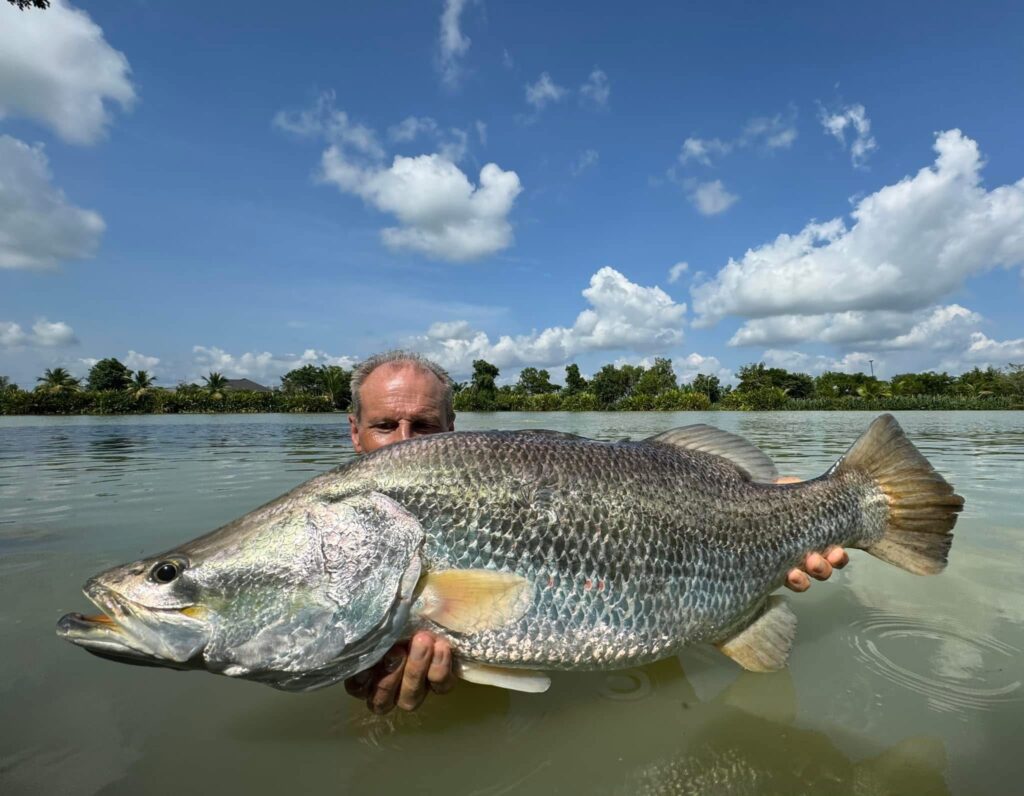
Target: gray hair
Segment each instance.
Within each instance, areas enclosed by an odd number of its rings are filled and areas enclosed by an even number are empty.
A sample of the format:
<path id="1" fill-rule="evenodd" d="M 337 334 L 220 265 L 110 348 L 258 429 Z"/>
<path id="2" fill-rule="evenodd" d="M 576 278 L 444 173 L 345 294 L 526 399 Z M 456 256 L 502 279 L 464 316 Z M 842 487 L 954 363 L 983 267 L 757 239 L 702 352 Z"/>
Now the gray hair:
<path id="1" fill-rule="evenodd" d="M 353 369 L 350 383 L 352 412 L 358 421 L 361 411 L 360 389 L 366 378 L 378 368 L 385 365 L 392 366 L 411 366 L 434 375 L 443 385 L 442 409 L 450 425 L 455 419 L 453 404 L 454 389 L 452 380 L 446 371 L 436 363 L 418 353 L 397 349 L 374 355 L 360 363 Z"/>

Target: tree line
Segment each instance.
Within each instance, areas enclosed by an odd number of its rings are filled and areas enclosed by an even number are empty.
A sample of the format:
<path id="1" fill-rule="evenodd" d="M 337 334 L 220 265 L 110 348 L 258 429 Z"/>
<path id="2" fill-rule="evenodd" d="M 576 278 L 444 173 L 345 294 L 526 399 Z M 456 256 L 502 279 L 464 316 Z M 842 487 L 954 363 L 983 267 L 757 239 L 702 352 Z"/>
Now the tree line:
<path id="1" fill-rule="evenodd" d="M 1024 409 L 1024 364 L 1011 364 L 1003 368 L 974 369 L 957 376 L 933 372 L 897 374 L 887 381 L 861 373 L 826 372 L 816 376 L 767 366 L 762 362 L 743 365 L 736 374 L 736 385 L 723 385 L 717 375 L 699 374 L 683 385 L 678 380 L 669 358 L 656 358 L 652 366 L 606 364 L 587 380 L 575 363 L 566 366 L 562 385 L 553 382 L 549 370 L 524 367 L 515 383 L 498 386 L 500 368 L 482 359 L 474 361 L 471 379 L 455 384 L 455 411 L 636 411 L 781 410 Z M 337 366 L 304 365 L 285 374 L 276 388 L 266 392 L 231 389 L 223 374 L 211 371 L 199 384 L 182 382 L 173 388 L 160 387 L 146 370 L 133 371 L 114 357 L 95 362 L 84 381 L 74 377 L 64 368 L 47 369 L 31 390 L 21 390 L 6 377 L 0 375 L 0 414 L 108 414 L 218 412 L 315 412 L 348 411 L 351 399 L 351 371 Z"/>

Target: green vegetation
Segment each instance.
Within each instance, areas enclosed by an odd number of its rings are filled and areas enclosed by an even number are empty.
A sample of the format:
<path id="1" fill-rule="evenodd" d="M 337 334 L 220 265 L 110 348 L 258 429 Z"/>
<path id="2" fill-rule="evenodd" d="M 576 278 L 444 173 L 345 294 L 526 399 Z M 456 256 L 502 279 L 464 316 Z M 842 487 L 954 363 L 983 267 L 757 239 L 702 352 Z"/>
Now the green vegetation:
<path id="1" fill-rule="evenodd" d="M 945 373 L 898 374 L 890 382 L 860 373 L 827 372 L 817 376 L 768 367 L 763 363 L 752 363 L 739 368 L 736 387 L 723 386 L 717 376 L 699 373 L 689 384 L 679 385 L 669 359 L 657 358 L 651 367 L 605 365 L 588 381 L 582 377 L 575 363 L 565 368 L 565 387 L 553 386 L 549 371 L 526 367 L 516 385 L 496 386 L 499 368 L 481 359 L 474 362 L 474 376 L 455 393 L 456 411 L 693 411 L 852 410 L 891 411 L 902 410 L 1024 409 L 1024 365 L 1011 364 L 1003 369 L 976 369 L 955 377 Z"/>
<path id="2" fill-rule="evenodd" d="M 475 360 L 471 379 L 455 386 L 455 411 L 681 411 L 860 410 L 881 411 L 918 410 L 1024 409 L 1024 364 L 1011 364 L 1004 368 L 975 369 L 957 376 L 932 372 L 899 374 L 887 381 L 860 373 L 827 372 L 814 377 L 755 362 L 739 368 L 736 387 L 722 385 L 717 375 L 699 374 L 688 384 L 678 384 L 670 359 L 658 357 L 650 367 L 605 365 L 587 381 L 575 363 L 565 367 L 564 387 L 552 382 L 549 370 L 525 367 L 514 385 L 498 386 L 499 368 L 484 360 Z M 306 365 L 283 375 L 279 389 L 259 391 L 233 389 L 224 374 L 212 372 L 202 378 L 203 386 L 184 382 L 173 389 L 161 388 L 147 371 L 133 372 L 114 358 L 97 361 L 83 385 L 63 368 L 47 369 L 32 391 L 23 390 L 0 374 L 0 414 L 85 414 L 311 412 L 346 411 L 349 405 L 351 372 L 337 366 Z"/>

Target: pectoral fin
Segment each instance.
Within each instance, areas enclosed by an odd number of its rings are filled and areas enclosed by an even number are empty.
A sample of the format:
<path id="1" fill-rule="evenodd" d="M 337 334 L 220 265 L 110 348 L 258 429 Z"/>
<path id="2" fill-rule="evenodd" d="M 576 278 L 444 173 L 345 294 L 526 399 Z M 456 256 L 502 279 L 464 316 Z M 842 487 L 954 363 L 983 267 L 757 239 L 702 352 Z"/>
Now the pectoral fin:
<path id="1" fill-rule="evenodd" d="M 523 669 L 498 667 L 471 661 L 462 661 L 456 660 L 454 669 L 457 676 L 469 682 L 529 693 L 543 693 L 550 687 L 550 678 L 541 672 Z"/>
<path id="2" fill-rule="evenodd" d="M 785 667 L 796 632 L 796 617 L 781 597 L 773 596 L 768 599 L 765 610 L 749 625 L 731 638 L 716 644 L 718 649 L 748 671 L 764 672 L 777 670 Z"/>
<path id="3" fill-rule="evenodd" d="M 445 570 L 426 574 L 420 581 L 420 593 L 414 612 L 451 631 L 462 633 L 473 633 L 504 626 L 521 618 L 531 605 L 533 598 L 532 584 L 527 579 L 511 573 L 478 569 L 474 570 Z"/>

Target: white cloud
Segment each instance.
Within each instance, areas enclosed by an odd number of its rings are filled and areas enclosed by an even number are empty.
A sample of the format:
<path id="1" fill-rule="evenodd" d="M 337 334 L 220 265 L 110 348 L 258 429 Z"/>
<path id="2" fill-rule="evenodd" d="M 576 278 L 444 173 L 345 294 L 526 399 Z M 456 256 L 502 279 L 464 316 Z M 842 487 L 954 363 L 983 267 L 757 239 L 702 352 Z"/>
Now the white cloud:
<path id="1" fill-rule="evenodd" d="M 78 342 L 72 328 L 63 321 L 49 322 L 44 317 L 34 323 L 32 329 L 32 339 L 35 344 L 48 347 L 64 346 L 73 344 Z"/>
<path id="2" fill-rule="evenodd" d="M 469 322 L 464 320 L 444 322 L 436 322 L 430 326 L 426 334 L 428 338 L 436 340 L 444 340 L 448 339 L 457 340 L 471 340 L 475 333 Z"/>
<path id="3" fill-rule="evenodd" d="M 874 355 L 862 352 L 850 352 L 839 358 L 835 358 L 822 355 L 811 355 L 795 350 L 770 349 L 763 352 L 762 359 L 766 365 L 803 373 L 818 374 L 828 371 L 847 373 L 870 372 L 873 362 L 876 376 L 884 370 L 885 362 Z"/>
<path id="4" fill-rule="evenodd" d="M 539 111 L 552 102 L 557 102 L 564 98 L 567 92 L 565 88 L 555 84 L 547 72 L 543 72 L 535 84 L 527 84 L 525 88 L 527 102 Z"/>
<path id="5" fill-rule="evenodd" d="M 795 124 L 796 112 L 794 108 L 787 114 L 779 114 L 769 117 L 756 117 L 749 120 L 739 135 L 731 139 L 689 137 L 684 140 L 677 161 L 684 166 L 692 162 L 710 167 L 715 159 L 726 156 L 736 150 L 753 147 L 762 147 L 769 151 L 791 147 L 798 134 Z"/>
<path id="6" fill-rule="evenodd" d="M 52 185 L 48 161 L 41 145 L 32 146 L 6 135 L 0 135 L 0 268 L 46 268 L 55 266 L 62 261 L 91 257 L 105 228 L 103 220 L 97 213 L 70 205 L 61 190 Z"/>
<path id="7" fill-rule="evenodd" d="M 702 215 L 708 216 L 720 214 L 729 208 L 738 200 L 738 196 L 729 192 L 720 179 L 707 182 L 698 183 L 689 195 L 690 200 Z"/>
<path id="8" fill-rule="evenodd" d="M 324 153 L 322 161 L 323 179 L 338 186 L 342 191 L 356 195 L 378 210 L 396 215 L 401 225 L 384 229 L 381 234 L 385 244 L 394 249 L 409 249 L 437 259 L 460 262 L 478 259 L 505 249 L 512 243 L 512 227 L 507 218 L 521 189 L 518 176 L 490 162 L 481 169 L 478 186 L 474 186 L 456 165 L 441 155 L 423 155 L 413 158 L 396 156 L 390 167 L 363 167 L 347 159 L 339 147 L 333 145 Z"/>
<path id="9" fill-rule="evenodd" d="M 151 372 L 158 366 L 161 361 L 159 357 L 145 355 L 130 349 L 122 364 L 134 371 L 143 370 Z"/>
<path id="10" fill-rule="evenodd" d="M 682 326 L 687 305 L 674 302 L 661 288 L 636 285 L 613 268 L 605 267 L 594 274 L 583 294 L 590 306 L 579 314 L 571 327 L 551 327 L 520 336 L 503 335 L 493 342 L 484 331 L 471 331 L 469 324 L 433 325 L 427 335 L 414 339 L 409 346 L 422 351 L 456 374 L 469 372 L 473 359 L 484 358 L 501 367 L 531 366 L 546 367 L 562 364 L 585 352 L 603 350 L 625 350 L 637 352 L 660 352 L 680 343 L 683 338 Z M 448 336 L 442 335 L 446 331 L 454 332 Z"/>
<path id="11" fill-rule="evenodd" d="M 679 162 L 683 165 L 693 161 L 710 167 L 712 156 L 718 156 L 728 154 L 732 149 L 732 144 L 716 138 L 712 139 L 703 139 L 695 137 L 688 137 L 683 143 L 678 158 Z"/>
<path id="12" fill-rule="evenodd" d="M 796 235 L 780 234 L 774 241 L 748 251 L 740 261 L 730 260 L 712 280 L 691 288 L 700 325 L 709 325 L 729 314 L 752 318 L 787 315 L 812 315 L 853 310 L 892 310 L 906 312 L 925 307 L 960 286 L 966 277 L 997 266 L 1010 267 L 1024 265 L 1024 180 L 987 191 L 979 179 L 982 163 L 977 144 L 956 129 L 938 134 L 935 144 L 936 163 L 859 201 L 852 213 L 854 224 L 849 229 L 840 217 L 824 223 L 812 222 Z"/>
<path id="13" fill-rule="evenodd" d="M 438 43 L 438 66 L 443 84 L 450 89 L 456 88 L 461 80 L 463 72 L 461 60 L 470 47 L 471 39 L 462 33 L 460 26 L 460 18 L 468 0 L 445 0 L 444 8 L 440 20 L 440 27 Z"/>
<path id="14" fill-rule="evenodd" d="M 731 370 L 723 368 L 718 358 L 713 356 L 704 356 L 695 352 L 681 358 L 673 358 L 673 369 L 680 384 L 689 384 L 698 374 L 717 375 L 722 382 L 731 382 L 735 379 Z"/>
<path id="15" fill-rule="evenodd" d="M 976 363 L 981 362 L 1003 367 L 1010 362 L 1020 363 L 1024 361 L 1024 338 L 1000 341 L 994 340 L 979 332 L 975 332 L 971 336 L 969 345 L 964 354 L 964 358 Z"/>
<path id="16" fill-rule="evenodd" d="M 129 79 L 130 68 L 124 55 L 106 43 L 102 31 L 84 11 L 73 8 L 63 0 L 54 0 L 47 11 L 20 11 L 8 3 L 0 4 L 0 119 L 10 116 L 27 117 L 46 124 L 66 141 L 77 144 L 92 144 L 103 135 L 110 120 L 110 103 L 129 108 L 135 99 L 135 91 Z"/>
<path id="17" fill-rule="evenodd" d="M 18 322 L 0 321 L 0 348 L 17 348 L 25 346 L 42 347 L 56 347 L 73 345 L 78 342 L 73 330 L 66 322 L 49 322 L 45 317 L 36 320 L 30 333 L 25 331 Z"/>
<path id="18" fill-rule="evenodd" d="M 23 346 L 28 342 L 28 337 L 19 323 L 4 321 L 0 321 L 0 348 L 13 348 Z"/>
<path id="19" fill-rule="evenodd" d="M 573 176 L 579 176 L 591 168 L 597 165 L 599 158 L 599 154 L 597 150 L 590 148 L 580 152 L 570 169 Z"/>
<path id="20" fill-rule="evenodd" d="M 385 153 L 374 130 L 362 124 L 352 122 L 346 112 L 335 107 L 335 94 L 332 90 L 321 93 L 311 108 L 298 112 L 280 111 L 274 116 L 273 125 L 283 130 L 306 137 L 322 137 L 335 144 L 357 152 L 365 156 L 378 159 L 384 157 Z M 421 122 L 436 125 L 432 119 L 419 120 L 414 117 L 410 117 L 394 129 L 407 125 Z M 411 131 L 410 140 L 419 129 Z"/>
<path id="21" fill-rule="evenodd" d="M 873 348 L 896 349 L 951 347 L 962 343 L 970 330 L 982 321 L 981 316 L 959 305 L 955 304 L 911 312 L 902 312 L 885 310 L 865 311 L 852 311 L 814 315 L 783 315 L 746 321 L 728 342 L 730 346 L 755 345 L 773 345 L 813 341 L 844 346 L 869 343 Z"/>
<path id="22" fill-rule="evenodd" d="M 487 132 L 488 134 L 487 124 L 482 121 L 478 120 L 475 123 L 475 127 L 480 145 L 485 147 L 487 144 Z"/>
<path id="23" fill-rule="evenodd" d="M 323 93 L 312 109 L 297 113 L 277 113 L 274 125 L 300 134 L 324 136 L 331 144 L 322 154 L 319 178 L 363 199 L 368 205 L 398 218 L 399 226 L 382 229 L 380 238 L 390 248 L 416 251 L 436 259 L 458 262 L 478 259 L 509 247 L 514 239 L 508 218 L 515 200 L 522 189 L 517 174 L 489 162 L 481 170 L 476 186 L 456 164 L 465 154 L 469 140 L 465 131 L 454 127 L 445 131 L 430 117 L 408 117 L 389 129 L 389 140 L 407 143 L 424 134 L 434 137 L 438 152 L 412 157 L 396 155 L 389 166 L 373 129 L 352 123 L 347 115 L 334 107 L 334 94 Z"/>
<path id="24" fill-rule="evenodd" d="M 668 283 L 675 283 L 688 271 L 689 267 L 688 263 L 684 261 L 680 261 L 675 264 L 669 269 L 668 276 Z"/>
<path id="25" fill-rule="evenodd" d="M 468 148 L 468 135 L 464 130 L 457 128 L 452 128 L 445 130 L 439 126 L 435 120 L 429 117 L 421 117 L 409 116 L 400 123 L 389 128 L 387 133 L 391 141 L 398 142 L 410 142 L 423 135 L 434 139 L 440 155 L 454 162 L 459 162 L 464 158 Z"/>
<path id="26" fill-rule="evenodd" d="M 819 118 L 826 132 L 836 138 L 845 149 L 846 145 L 846 130 L 850 130 L 852 134 L 850 145 L 851 162 L 855 168 L 863 168 L 869 154 L 877 148 L 876 139 L 870 134 L 871 124 L 863 104 L 853 104 L 831 114 L 822 107 Z"/>
<path id="27" fill-rule="evenodd" d="M 606 73 L 599 68 L 595 67 L 590 74 L 587 80 L 580 88 L 581 101 L 598 108 L 606 108 L 610 95 L 610 85 Z"/>
<path id="28" fill-rule="evenodd" d="M 798 134 L 795 124 L 795 108 L 788 115 L 778 114 L 771 117 L 757 117 L 752 119 L 746 124 L 738 142 L 740 146 L 762 146 L 769 150 L 790 148 L 796 139 Z"/>
<path id="29" fill-rule="evenodd" d="M 189 378 L 195 382 L 212 371 L 218 372 L 228 378 L 248 378 L 275 381 L 290 370 L 310 364 L 315 366 L 336 365 L 349 369 L 359 360 L 349 356 L 338 356 L 314 349 L 307 349 L 301 355 L 288 354 L 278 355 L 267 352 L 247 352 L 240 355 L 234 355 L 218 347 L 194 346 L 193 351 L 192 371 Z"/>

